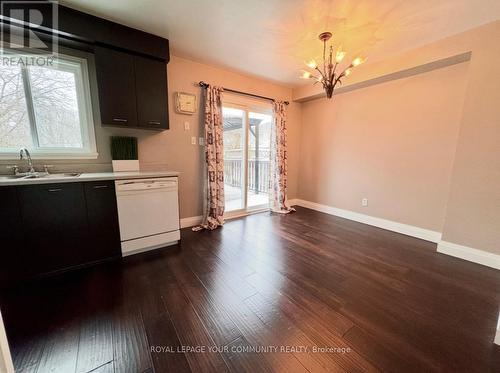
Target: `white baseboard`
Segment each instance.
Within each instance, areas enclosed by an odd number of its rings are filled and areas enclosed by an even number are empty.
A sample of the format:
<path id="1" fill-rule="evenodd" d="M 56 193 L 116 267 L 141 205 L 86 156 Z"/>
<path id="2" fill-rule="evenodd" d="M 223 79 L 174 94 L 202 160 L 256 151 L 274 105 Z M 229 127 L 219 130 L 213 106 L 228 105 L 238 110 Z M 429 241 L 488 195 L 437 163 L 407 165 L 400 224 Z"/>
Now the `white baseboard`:
<path id="1" fill-rule="evenodd" d="M 0 372 L 13 373 L 15 372 L 12 360 L 9 346 L 5 329 L 3 322 L 1 312 L 0 315 Z"/>
<path id="2" fill-rule="evenodd" d="M 347 210 L 337 208 L 308 201 L 300 199 L 291 199 L 287 201 L 290 206 L 300 206 L 366 224 L 414 237 L 439 244 L 437 247 L 438 252 L 497 269 L 500 269 L 500 255 L 495 254 L 445 241 L 441 241 L 442 233 L 414 226 L 379 218 Z M 181 228 L 190 227 L 201 224 L 203 216 L 195 216 L 181 219 Z M 500 344 L 500 335 L 497 335 L 497 340 Z"/>
<path id="3" fill-rule="evenodd" d="M 336 216 L 359 222 L 410 236 L 436 243 L 440 242 L 442 233 L 414 226 L 388 220 L 363 214 L 351 211 L 320 204 L 300 199 L 293 199 L 288 201 L 292 205 L 297 205 Z"/>
<path id="4" fill-rule="evenodd" d="M 496 333 L 494 341 L 495 344 L 500 345 L 500 312 L 499 314 L 499 319 L 498 321 Z"/>
<path id="5" fill-rule="evenodd" d="M 180 227 L 183 228 L 191 227 L 196 226 L 202 223 L 203 217 L 204 216 L 192 216 L 194 217 L 189 217 L 180 219 Z"/>
<path id="6" fill-rule="evenodd" d="M 469 261 L 487 266 L 496 269 L 500 269 L 500 255 L 468 247 L 445 241 L 438 242 L 437 252 L 438 252 L 452 256 Z"/>

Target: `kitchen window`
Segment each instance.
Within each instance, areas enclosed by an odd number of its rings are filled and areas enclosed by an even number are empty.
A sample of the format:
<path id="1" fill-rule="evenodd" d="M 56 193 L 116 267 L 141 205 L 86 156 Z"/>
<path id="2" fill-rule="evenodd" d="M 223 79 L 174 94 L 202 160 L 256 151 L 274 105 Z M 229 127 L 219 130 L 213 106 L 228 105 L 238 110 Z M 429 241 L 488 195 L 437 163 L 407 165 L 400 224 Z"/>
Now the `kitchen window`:
<path id="1" fill-rule="evenodd" d="M 69 158 L 84 159 L 97 158 L 87 62 L 86 59 L 70 56 L 58 56 L 52 64 L 28 65 L 22 63 L 24 57 L 3 53 L 0 65 L 0 159 L 18 159 L 19 149 L 25 147 L 29 149 L 34 159 L 65 159 Z"/>

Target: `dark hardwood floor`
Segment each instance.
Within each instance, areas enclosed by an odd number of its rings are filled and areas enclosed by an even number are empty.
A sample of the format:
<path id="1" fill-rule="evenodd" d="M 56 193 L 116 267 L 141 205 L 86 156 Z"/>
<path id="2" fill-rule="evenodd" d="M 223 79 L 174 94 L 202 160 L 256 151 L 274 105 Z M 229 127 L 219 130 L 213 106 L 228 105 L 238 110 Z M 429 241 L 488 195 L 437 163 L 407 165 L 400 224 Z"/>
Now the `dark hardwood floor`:
<path id="1" fill-rule="evenodd" d="M 436 253 L 435 244 L 298 207 L 297 213 L 284 216 L 264 213 L 229 221 L 222 229 L 195 233 L 185 228 L 180 245 L 128 258 L 122 262 L 98 266 L 48 279 L 2 294 L 1 306 L 16 368 L 20 372 L 175 372 L 419 372 L 500 372 L 500 347 L 493 344 L 500 302 L 500 272 L 492 269 Z"/>

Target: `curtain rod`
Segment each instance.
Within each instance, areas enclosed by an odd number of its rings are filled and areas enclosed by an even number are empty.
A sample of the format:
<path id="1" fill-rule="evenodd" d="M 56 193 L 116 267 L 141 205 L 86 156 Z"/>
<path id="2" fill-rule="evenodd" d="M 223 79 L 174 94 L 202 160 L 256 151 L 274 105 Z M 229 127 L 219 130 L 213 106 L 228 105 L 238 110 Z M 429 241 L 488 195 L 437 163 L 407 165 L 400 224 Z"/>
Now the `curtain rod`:
<path id="1" fill-rule="evenodd" d="M 235 90 L 226 88 L 223 88 L 224 90 L 225 91 L 243 95 L 245 95 L 261 99 L 269 100 L 275 102 L 276 102 L 276 100 L 272 98 L 267 97 L 249 93 Z M 198 83 L 200 87 L 206 88 L 210 85 L 209 84 L 203 81 L 201 81 Z M 290 105 L 288 101 L 284 101 L 285 106 L 286 105 Z"/>

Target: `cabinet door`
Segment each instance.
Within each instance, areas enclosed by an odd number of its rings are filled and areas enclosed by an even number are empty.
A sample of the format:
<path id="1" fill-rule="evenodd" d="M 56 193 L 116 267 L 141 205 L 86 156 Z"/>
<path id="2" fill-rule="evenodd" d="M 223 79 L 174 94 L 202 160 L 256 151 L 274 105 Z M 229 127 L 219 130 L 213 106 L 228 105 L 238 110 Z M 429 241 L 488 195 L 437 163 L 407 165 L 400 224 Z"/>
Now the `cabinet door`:
<path id="1" fill-rule="evenodd" d="M 0 245 L 0 287 L 6 285 L 12 280 L 22 275 L 22 271 L 24 271 L 24 266 L 25 246 L 23 240 L 23 235 L 21 229 L 21 216 L 18 201 L 17 192 L 15 187 L 0 187 L 0 236 L 2 241 Z"/>
<path id="2" fill-rule="evenodd" d="M 41 185 L 21 186 L 18 190 L 26 245 L 31 257 L 27 264 L 33 275 L 64 269 L 81 264 L 85 257 L 84 253 L 87 248 L 88 232 L 85 197 L 82 183 L 62 183 Z"/>
<path id="3" fill-rule="evenodd" d="M 85 194 L 87 205 L 87 213 L 89 228 L 89 244 L 85 253 L 85 258 L 86 262 L 90 262 L 97 261 L 119 256 L 121 255 L 121 247 L 117 206 L 114 181 L 104 181 L 100 182 L 89 182 L 85 183 Z"/>
<path id="4" fill-rule="evenodd" d="M 134 66 L 134 57 L 129 54 L 102 47 L 95 47 L 95 60 L 97 77 L 99 92 L 99 101 L 102 125 L 114 125 L 128 127 L 137 127 L 137 117 L 136 94 Z"/>
<path id="5" fill-rule="evenodd" d="M 168 119 L 168 104 L 167 81 L 167 65 L 163 62 L 148 58 L 137 56 L 134 57 L 136 82 L 137 105 L 139 126 L 154 129 L 164 130 L 169 128 Z"/>

